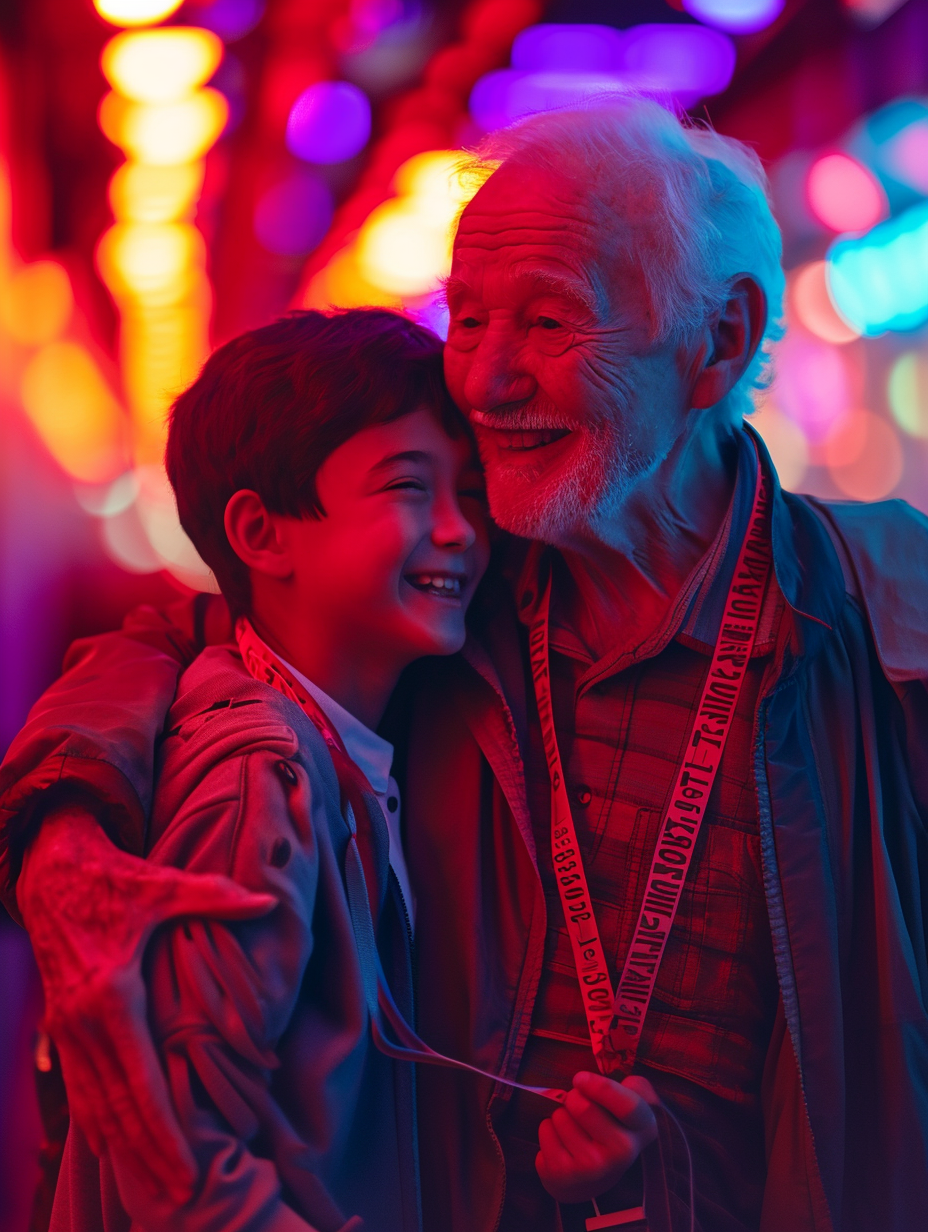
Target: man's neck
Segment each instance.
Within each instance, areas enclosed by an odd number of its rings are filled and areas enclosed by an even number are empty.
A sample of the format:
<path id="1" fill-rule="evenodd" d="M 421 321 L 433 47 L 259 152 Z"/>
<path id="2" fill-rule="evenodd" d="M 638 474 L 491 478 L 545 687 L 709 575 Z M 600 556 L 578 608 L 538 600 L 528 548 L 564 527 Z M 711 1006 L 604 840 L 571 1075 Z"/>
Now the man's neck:
<path id="1" fill-rule="evenodd" d="M 729 507 L 737 473 L 737 429 L 730 427 L 680 440 L 665 460 L 633 489 L 617 514 L 590 526 L 559 548 L 571 580 L 555 597 L 557 610 L 598 659 L 619 646 L 637 646 L 662 625 L 682 589 L 713 543 Z"/>

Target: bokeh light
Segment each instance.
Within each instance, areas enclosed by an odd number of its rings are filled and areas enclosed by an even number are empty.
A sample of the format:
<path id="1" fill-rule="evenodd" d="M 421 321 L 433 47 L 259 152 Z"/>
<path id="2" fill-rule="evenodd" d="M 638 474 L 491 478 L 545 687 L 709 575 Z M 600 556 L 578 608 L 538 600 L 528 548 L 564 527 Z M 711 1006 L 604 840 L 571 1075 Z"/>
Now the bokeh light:
<path id="1" fill-rule="evenodd" d="M 233 42 L 245 36 L 257 25 L 263 14 L 265 6 L 263 0 L 213 0 L 211 3 L 198 7 L 196 14 L 199 23 L 217 34 L 226 42 Z"/>
<path id="2" fill-rule="evenodd" d="M 859 331 L 853 328 L 839 316 L 829 296 L 826 278 L 826 265 L 824 261 L 814 261 L 806 264 L 792 274 L 789 281 L 790 303 L 800 324 L 808 331 L 824 341 L 841 345 L 860 337 Z"/>
<path id="3" fill-rule="evenodd" d="M 175 304 L 189 292 L 189 271 L 205 266 L 205 247 L 202 236 L 193 225 L 185 223 L 117 225 L 108 230 L 98 247 L 97 258 L 102 276 L 117 298 L 133 298 L 143 297 L 155 300 L 161 305 Z"/>
<path id="4" fill-rule="evenodd" d="M 22 375 L 21 392 L 23 406 L 50 453 L 71 476 L 87 482 L 101 482 L 118 474 L 124 462 L 121 446 L 122 413 L 95 361 L 84 347 L 72 341 L 57 341 L 43 347 L 31 358 Z"/>
<path id="5" fill-rule="evenodd" d="M 805 475 L 809 461 L 809 448 L 807 438 L 799 425 L 781 411 L 772 400 L 768 397 L 756 412 L 749 417 L 748 421 L 761 435 L 770 453 L 782 487 L 788 490 L 797 490 Z"/>
<path id="6" fill-rule="evenodd" d="M 101 67 L 109 84 L 125 98 L 144 103 L 166 103 L 182 98 L 210 79 L 222 61 L 223 49 L 220 39 L 209 30 L 190 27 L 173 27 L 165 29 L 127 32 L 110 39 L 101 56 Z"/>
<path id="7" fill-rule="evenodd" d="M 40 260 L 21 267 L 7 280 L 0 293 L 0 318 L 5 329 L 14 340 L 24 346 L 37 346 L 51 341 L 60 336 L 68 326 L 73 310 L 73 296 L 69 276 L 60 264 L 51 260 Z"/>
<path id="8" fill-rule="evenodd" d="M 266 250 L 283 255 L 306 254 L 316 247 L 327 232 L 332 219 L 334 205 L 330 190 L 322 180 L 307 170 L 292 174 L 269 189 L 260 197 L 255 208 L 254 229 L 256 237 Z"/>
<path id="9" fill-rule="evenodd" d="M 109 188 L 109 200 L 116 222 L 159 223 L 189 220 L 194 214 L 203 184 L 204 170 L 202 162 L 198 162 L 162 167 L 127 162 L 120 167 L 112 177 Z"/>
<path id="10" fill-rule="evenodd" d="M 835 241 L 827 255 L 827 282 L 832 301 L 844 319 L 863 334 L 873 336 L 890 330 L 901 331 L 914 329 L 928 320 L 928 203 L 924 203 L 877 227 L 869 235 Z"/>
<path id="11" fill-rule="evenodd" d="M 644 24 L 627 30 L 623 42 L 623 68 L 637 88 L 644 91 L 667 92 L 684 103 L 723 91 L 731 81 L 736 61 L 736 52 L 731 40 L 720 32 L 695 25 L 673 24 Z"/>
<path id="12" fill-rule="evenodd" d="M 841 351 L 820 341 L 789 334 L 778 350 L 776 362 L 775 399 L 780 408 L 800 427 L 812 443 L 821 442 L 848 411 L 851 395 L 850 377 Z"/>
<path id="13" fill-rule="evenodd" d="M 182 0 L 94 0 L 94 6 L 97 12 L 111 24 L 123 26 L 132 26 L 153 24 L 165 19 L 180 7 Z"/>
<path id="14" fill-rule="evenodd" d="M 735 48 L 726 34 L 693 24 L 642 24 L 620 33 L 605 27 L 581 27 L 583 37 L 559 36 L 563 27 L 539 25 L 522 32 L 517 48 L 519 65 L 541 65 L 529 70 L 517 67 L 493 71 L 480 78 L 470 94 L 469 108 L 475 123 L 485 131 L 493 131 L 525 116 L 631 90 L 690 105 L 702 97 L 723 91 L 731 80 L 736 60 Z"/>
<path id="15" fill-rule="evenodd" d="M 135 161 L 153 166 L 170 166 L 194 161 L 202 157 L 222 133 L 228 116 L 228 104 L 225 96 L 218 91 L 206 87 L 181 100 L 163 104 L 142 104 L 131 102 L 114 92 L 106 96 L 101 104 L 99 115 L 101 128 L 107 137 Z"/>
<path id="16" fill-rule="evenodd" d="M 860 232 L 869 230 L 887 216 L 888 206 L 884 190 L 872 173 L 857 160 L 844 153 L 831 153 L 818 158 L 810 168 L 806 185 L 808 202 L 814 216 L 824 226 L 836 232 Z"/>
<path id="17" fill-rule="evenodd" d="M 887 161 L 893 174 L 902 181 L 923 194 L 928 195 L 928 118 L 911 123 L 892 139 L 887 149 Z"/>
<path id="18" fill-rule="evenodd" d="M 908 435 L 928 440 L 928 354 L 924 351 L 908 351 L 897 358 L 891 369 L 887 384 L 887 397 L 894 420 Z"/>
<path id="19" fill-rule="evenodd" d="M 461 174 L 463 159 L 458 151 L 433 151 L 410 158 L 397 172 L 394 183 L 399 195 L 378 206 L 367 218 L 358 237 L 358 266 L 363 277 L 383 290 L 401 296 L 417 296 L 429 293 L 450 268 L 453 223 L 463 205 L 476 191 L 479 182 Z"/>
<path id="20" fill-rule="evenodd" d="M 527 28 L 517 35 L 512 45 L 511 64 L 513 69 L 533 72 L 556 71 L 561 72 L 578 71 L 598 73 L 618 71 L 622 66 L 623 37 L 620 31 L 601 25 L 544 23 Z"/>
<path id="21" fill-rule="evenodd" d="M 334 164 L 356 156 L 369 141 L 371 129 L 371 108 L 365 93 L 350 82 L 317 82 L 301 93 L 292 106 L 286 127 L 286 145 L 291 152 L 304 160 L 321 164 Z"/>
<path id="22" fill-rule="evenodd" d="M 890 423 L 867 408 L 855 408 L 836 424 L 824 440 L 822 450 L 830 477 L 843 494 L 854 499 L 868 501 L 883 499 L 891 493 L 901 479 L 903 468 L 903 454 L 898 435 Z"/>
<path id="23" fill-rule="evenodd" d="M 682 0 L 682 8 L 697 19 L 732 33 L 747 34 L 762 30 L 773 22 L 783 10 L 785 0 Z"/>

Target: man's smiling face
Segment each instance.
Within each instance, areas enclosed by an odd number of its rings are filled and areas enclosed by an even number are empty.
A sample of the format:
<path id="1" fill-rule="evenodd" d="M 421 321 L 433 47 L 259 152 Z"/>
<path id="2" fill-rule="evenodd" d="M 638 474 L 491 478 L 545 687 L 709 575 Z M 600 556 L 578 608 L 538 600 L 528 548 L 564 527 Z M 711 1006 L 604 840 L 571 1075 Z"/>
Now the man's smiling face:
<path id="1" fill-rule="evenodd" d="M 586 185 L 546 170 L 508 165 L 495 172 L 464 211 L 456 237 L 448 294 L 450 322 L 444 369 L 451 393 L 474 426 L 486 472 L 491 511 L 499 524 L 515 533 L 556 543 L 568 540 L 596 519 L 614 515 L 629 492 L 660 464 L 681 429 L 688 396 L 674 346 L 653 343 L 648 290 L 636 254 L 656 241 L 644 207 L 631 196 L 608 211 L 592 199 Z"/>

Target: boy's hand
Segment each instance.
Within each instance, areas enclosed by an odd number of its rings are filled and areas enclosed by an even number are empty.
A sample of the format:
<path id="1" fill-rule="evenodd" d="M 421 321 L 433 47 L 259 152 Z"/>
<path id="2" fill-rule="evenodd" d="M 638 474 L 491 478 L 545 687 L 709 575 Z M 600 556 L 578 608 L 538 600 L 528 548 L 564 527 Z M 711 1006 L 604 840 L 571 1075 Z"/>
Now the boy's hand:
<path id="1" fill-rule="evenodd" d="M 577 1203 L 597 1197 L 617 1183 L 645 1147 L 657 1137 L 657 1126 L 651 1106 L 659 1101 L 647 1079 L 632 1075 L 620 1084 L 599 1074 L 581 1072 L 575 1075 L 573 1088 L 567 1095 L 565 1103 L 540 1125 L 536 1167 L 540 1180 L 549 1194 L 561 1203 Z"/>
<path id="2" fill-rule="evenodd" d="M 165 1080 L 149 1031 L 141 963 L 145 945 L 158 924 L 182 915 L 240 919 L 263 915 L 276 904 L 270 895 L 251 894 L 225 877 L 195 874 L 147 863 L 114 847 L 89 810 L 76 805 L 51 810 L 27 851 L 17 889 L 17 900 L 32 943 L 45 992 L 45 1025 L 59 1051 L 71 1115 L 98 1156 L 111 1144 L 132 1156 L 136 1172 L 156 1192 L 167 1193 L 181 1205 L 189 1199 L 196 1176 L 195 1162 L 175 1117 Z"/>

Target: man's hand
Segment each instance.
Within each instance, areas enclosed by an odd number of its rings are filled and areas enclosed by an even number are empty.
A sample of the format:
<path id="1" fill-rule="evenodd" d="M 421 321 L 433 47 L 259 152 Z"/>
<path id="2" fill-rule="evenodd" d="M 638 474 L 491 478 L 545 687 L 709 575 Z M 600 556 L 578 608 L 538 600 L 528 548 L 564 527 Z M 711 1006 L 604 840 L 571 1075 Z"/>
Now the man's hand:
<path id="1" fill-rule="evenodd" d="M 17 889 L 17 900 L 30 936 L 44 985 L 46 1026 L 59 1051 L 71 1115 L 98 1156 L 111 1144 L 132 1155 L 135 1172 L 153 1189 L 183 1205 L 191 1195 L 196 1178 L 196 1165 L 176 1118 L 148 1026 L 141 963 L 146 943 L 157 926 L 177 915 L 240 919 L 266 914 L 277 902 L 272 896 L 252 894 L 222 876 L 194 874 L 155 865 L 121 852 L 111 843 L 89 810 L 73 804 L 50 811 L 26 854 Z"/>
<path id="2" fill-rule="evenodd" d="M 642 1151 L 657 1135 L 656 1121 L 651 1106 L 659 1101 L 647 1079 L 632 1075 L 621 1084 L 598 1074 L 581 1072 L 575 1075 L 574 1084 L 565 1101 L 539 1128 L 539 1152 L 536 1158 L 536 1167 L 540 1180 L 549 1194 L 561 1203 L 577 1203 L 597 1197 L 617 1183 Z"/>

